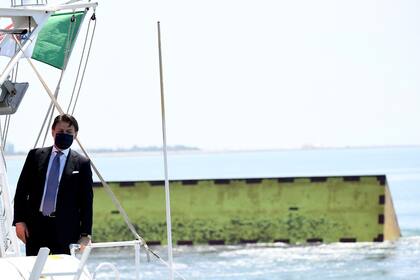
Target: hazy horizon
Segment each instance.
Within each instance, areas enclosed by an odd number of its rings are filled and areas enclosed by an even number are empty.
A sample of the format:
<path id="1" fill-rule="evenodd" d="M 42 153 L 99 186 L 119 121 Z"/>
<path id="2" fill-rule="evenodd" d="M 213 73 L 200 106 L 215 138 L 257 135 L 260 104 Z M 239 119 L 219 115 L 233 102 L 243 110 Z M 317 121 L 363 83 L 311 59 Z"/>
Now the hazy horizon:
<path id="1" fill-rule="evenodd" d="M 370 149 L 393 148 L 413 148 L 420 147 L 420 145 L 388 145 L 378 146 L 380 145 L 372 146 L 310 146 L 306 145 L 299 147 L 292 147 L 260 149 L 222 149 L 218 150 L 212 149 L 208 149 L 197 147 L 193 147 L 182 145 L 167 146 L 168 152 L 216 152 L 245 152 L 262 151 L 260 152 L 269 151 L 296 150 L 319 150 L 326 149 L 324 150 L 333 149 Z M 133 146 L 131 147 L 88 147 L 86 148 L 89 153 L 150 153 L 158 153 L 162 152 L 163 146 Z M 5 156 L 14 155 L 26 155 L 29 150 L 11 150 L 10 147 L 6 147 Z M 81 152 L 80 148 L 74 144 L 71 148 L 77 151 Z M 11 142 L 7 145 L 13 144 Z"/>

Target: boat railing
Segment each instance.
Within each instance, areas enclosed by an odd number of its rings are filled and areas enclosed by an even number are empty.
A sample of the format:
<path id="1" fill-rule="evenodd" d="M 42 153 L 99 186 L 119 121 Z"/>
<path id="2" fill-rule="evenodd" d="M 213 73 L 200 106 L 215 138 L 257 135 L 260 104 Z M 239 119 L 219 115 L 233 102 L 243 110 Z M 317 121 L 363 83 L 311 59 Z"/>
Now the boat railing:
<path id="1" fill-rule="evenodd" d="M 33 280 L 40 279 L 41 277 L 42 271 L 44 267 L 48 257 L 50 251 L 48 248 L 42 247 L 44 248 L 40 248 L 32 270 L 30 275 L 29 280 Z"/>
<path id="2" fill-rule="evenodd" d="M 79 279 L 83 271 L 91 252 L 92 248 L 103 248 L 126 247 L 133 247 L 135 256 L 134 258 L 135 270 L 135 279 L 138 280 L 140 279 L 140 249 L 142 245 L 142 241 L 138 240 L 133 240 L 131 241 L 106 242 L 93 243 L 85 247 L 81 256 L 79 266 L 75 275 L 74 280 Z M 119 273 L 115 266 L 109 263 L 100 263 L 96 268 L 93 276 L 93 280 L 96 275 L 97 271 L 103 267 L 107 266 L 111 268 L 114 272 L 116 276 L 116 279 L 119 279 Z M 76 252 L 81 246 L 77 244 L 72 244 L 70 247 L 71 255 L 76 257 Z"/>
<path id="3" fill-rule="evenodd" d="M 29 6 L 40 5 L 47 5 L 48 3 L 48 1 L 46 0 L 11 0 L 11 7 Z"/>
<path id="4" fill-rule="evenodd" d="M 73 280 L 79 280 L 82 276 L 84 271 L 92 249 L 95 248 L 103 248 L 126 247 L 133 247 L 135 254 L 135 280 L 140 280 L 140 248 L 142 244 L 140 240 L 135 240 L 131 241 L 112 242 L 94 243 L 86 246 L 82 253 L 76 270 L 71 271 L 43 272 L 46 263 L 50 252 L 48 248 L 44 247 L 40 249 L 28 280 L 35 280 L 40 279 L 43 277 L 66 276 L 73 276 Z M 114 272 L 116 280 L 120 279 L 119 271 L 114 264 L 107 262 L 103 262 L 97 265 L 90 279 L 94 280 L 99 271 L 104 268 L 110 268 Z M 80 249 L 80 245 L 76 244 L 72 244 L 70 247 L 71 256 L 76 258 L 76 252 Z"/>

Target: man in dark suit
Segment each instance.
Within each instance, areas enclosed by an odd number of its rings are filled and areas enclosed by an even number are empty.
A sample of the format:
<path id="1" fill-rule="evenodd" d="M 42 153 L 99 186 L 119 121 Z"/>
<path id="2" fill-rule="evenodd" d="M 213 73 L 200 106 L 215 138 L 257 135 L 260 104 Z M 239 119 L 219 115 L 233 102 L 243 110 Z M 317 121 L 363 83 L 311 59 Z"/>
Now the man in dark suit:
<path id="1" fill-rule="evenodd" d="M 67 113 L 56 117 L 52 126 L 52 134 L 55 144 L 51 147 L 34 149 L 29 152 L 20 176 L 18 182 L 14 202 L 14 219 L 13 223 L 16 227 L 16 234 L 26 245 L 26 255 L 37 255 L 40 247 L 48 247 L 52 254 L 70 254 L 69 244 L 80 243 L 83 248 L 90 243 L 92 227 L 93 200 L 92 181 L 92 173 L 89 159 L 70 149 L 73 140 L 77 135 L 79 127 L 75 118 Z"/>

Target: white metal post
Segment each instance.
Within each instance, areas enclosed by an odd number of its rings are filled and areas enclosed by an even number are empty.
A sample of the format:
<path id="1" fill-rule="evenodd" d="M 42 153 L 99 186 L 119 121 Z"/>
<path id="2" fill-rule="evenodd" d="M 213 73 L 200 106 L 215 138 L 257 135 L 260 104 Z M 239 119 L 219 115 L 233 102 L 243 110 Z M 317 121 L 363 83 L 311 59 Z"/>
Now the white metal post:
<path id="1" fill-rule="evenodd" d="M 78 268 L 74 276 L 73 280 L 79 280 L 83 272 L 84 267 L 90 254 L 92 247 L 90 246 L 86 246 L 81 257 Z"/>
<path id="2" fill-rule="evenodd" d="M 30 275 L 29 280 L 36 280 L 40 279 L 41 274 L 47 260 L 50 251 L 51 250 L 45 247 L 41 247 L 39 251 L 33 267 L 32 271 Z"/>
<path id="3" fill-rule="evenodd" d="M 140 244 L 138 243 L 136 243 L 134 247 L 135 251 L 135 266 L 136 276 L 136 280 L 140 280 Z"/>
<path id="4" fill-rule="evenodd" d="M 167 230 L 168 252 L 168 256 L 170 272 L 170 280 L 174 279 L 173 266 L 172 241 L 171 219 L 170 200 L 169 184 L 168 173 L 167 154 L 166 131 L 165 107 L 164 100 L 163 70 L 162 56 L 161 45 L 161 41 L 160 22 L 157 22 L 158 32 L 158 38 L 159 60 L 160 83 L 161 99 L 161 106 L 162 122 L 163 144 L 164 165 L 165 181 L 165 189 L 166 211 Z"/>

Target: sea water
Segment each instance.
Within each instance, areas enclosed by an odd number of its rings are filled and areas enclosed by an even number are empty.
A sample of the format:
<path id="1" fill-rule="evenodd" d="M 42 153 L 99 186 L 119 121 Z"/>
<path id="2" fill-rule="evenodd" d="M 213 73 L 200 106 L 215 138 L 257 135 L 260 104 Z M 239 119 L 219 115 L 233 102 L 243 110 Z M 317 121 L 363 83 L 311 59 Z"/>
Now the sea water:
<path id="1" fill-rule="evenodd" d="M 174 248 L 174 268 L 187 279 L 230 279 L 234 280 L 285 279 L 420 279 L 420 147 L 390 147 L 386 148 L 361 148 L 261 151 L 231 152 L 181 152 L 169 154 L 169 179 L 259 178 L 268 177 L 365 175 L 386 175 L 390 187 L 403 237 L 394 242 L 373 243 L 301 245 L 263 244 L 228 246 L 178 246 Z M 99 154 L 90 156 L 107 181 L 154 180 L 163 180 L 163 160 L 161 154 L 153 153 L 109 155 Z M 91 271 L 101 262 L 110 262 L 119 268 L 122 279 L 135 279 L 134 254 L 131 248 L 119 249 L 94 249 L 88 265 Z M 165 265 L 151 255 L 149 263 L 143 250 L 141 257 L 141 279 L 168 279 L 168 271 Z M 16 183 L 25 157 L 7 157 L 9 181 L 13 187 Z M 114 279 L 111 270 L 105 268 L 98 272 L 100 279 Z M 152 247 L 163 259 L 167 259 L 165 246 Z"/>
<path id="2" fill-rule="evenodd" d="M 420 279 L 420 237 L 416 236 L 402 238 L 394 242 L 372 243 L 343 243 L 295 246 L 280 244 L 261 244 L 230 246 L 179 246 L 174 248 L 174 268 L 186 279 L 227 280 L 262 280 L 309 279 L 313 280 L 334 279 L 367 279 L 372 280 L 381 279 L 385 280 L 398 279 Z M 135 279 L 134 263 L 132 250 L 127 249 L 107 250 L 97 251 L 88 266 L 92 272 L 99 262 L 111 262 L 120 268 L 121 279 Z M 168 269 L 154 258 L 148 263 L 146 257 L 142 254 L 140 268 L 140 279 L 150 280 L 161 279 L 168 279 Z M 98 272 L 99 279 L 113 279 L 114 274 L 109 269 Z M 151 248 L 166 259 L 165 247 Z M 178 276 L 174 279 L 183 279 Z"/>

